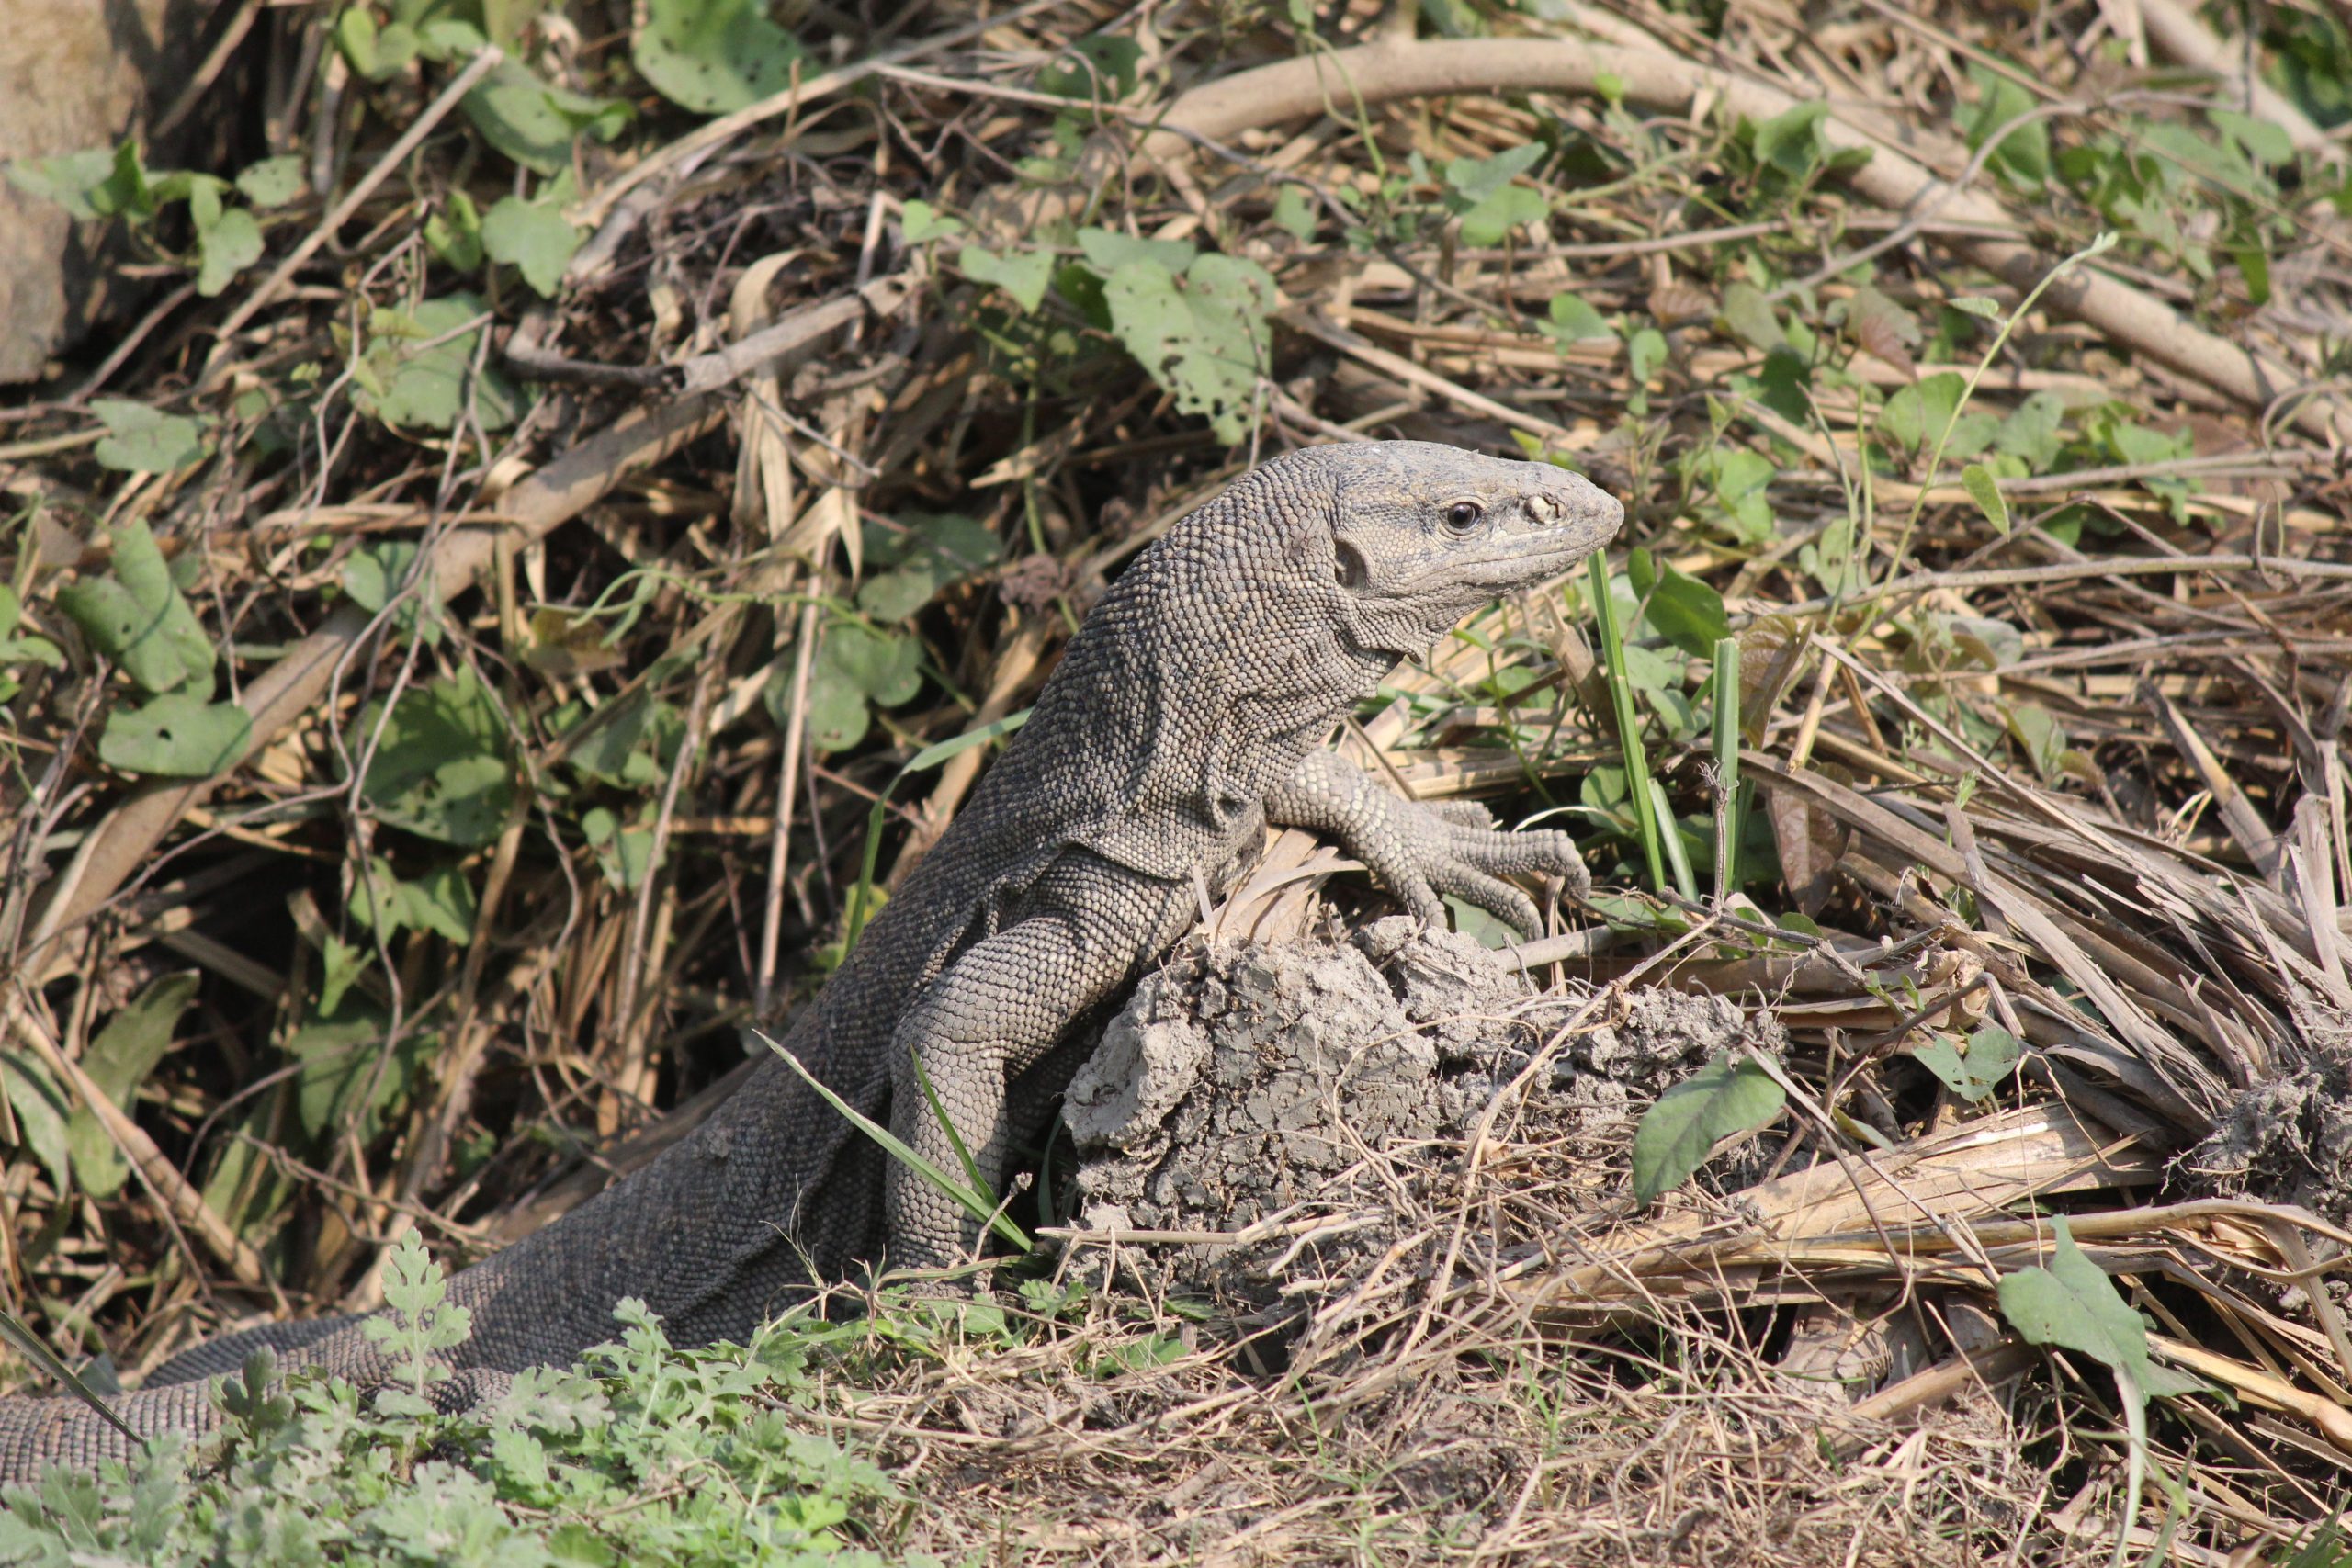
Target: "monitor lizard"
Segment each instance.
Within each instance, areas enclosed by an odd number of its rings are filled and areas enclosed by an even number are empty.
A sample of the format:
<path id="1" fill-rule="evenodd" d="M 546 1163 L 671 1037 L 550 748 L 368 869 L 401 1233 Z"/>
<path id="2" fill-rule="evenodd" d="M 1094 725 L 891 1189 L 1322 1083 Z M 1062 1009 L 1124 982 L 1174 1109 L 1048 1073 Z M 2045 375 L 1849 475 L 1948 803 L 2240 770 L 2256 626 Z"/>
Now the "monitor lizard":
<path id="1" fill-rule="evenodd" d="M 1040 1128 L 1086 1043 L 1074 1026 L 1165 952 L 1256 857 L 1271 823 L 1333 835 L 1424 920 L 1441 920 L 1448 894 L 1530 928 L 1535 908 L 1506 877 L 1546 874 L 1586 886 L 1572 840 L 1558 831 L 1500 832 L 1476 806 L 1410 803 L 1324 748 L 1337 723 L 1402 660 L 1423 655 L 1473 609 L 1562 575 L 1614 536 L 1619 502 L 1568 469 L 1423 443 L 1366 442 L 1295 450 L 1253 468 L 1141 552 L 1094 606 L 1006 751 L 782 1043 L 808 1071 L 944 1169 L 959 1169 L 959 1154 L 914 1078 L 916 1058 L 986 1182 L 1001 1186 L 1012 1154 Z M 641 1298 L 681 1346 L 741 1337 L 812 1286 L 879 1266 L 938 1268 L 974 1253 L 979 1225 L 956 1201 L 881 1154 L 784 1062 L 766 1060 L 696 1133 L 559 1222 L 453 1277 L 447 1299 L 472 1314 L 442 1398 L 475 1398 L 526 1367 L 567 1362 L 614 1335 L 614 1304 Z M 390 1365 L 356 1318 L 275 1325 L 220 1338 L 164 1364 L 141 1390 L 110 1402 L 135 1432 L 200 1431 L 218 1424 L 205 1381 L 261 1347 L 365 1386 L 386 1380 Z M 74 1399 L 0 1400 L 0 1480 L 128 1455 L 130 1441 Z"/>

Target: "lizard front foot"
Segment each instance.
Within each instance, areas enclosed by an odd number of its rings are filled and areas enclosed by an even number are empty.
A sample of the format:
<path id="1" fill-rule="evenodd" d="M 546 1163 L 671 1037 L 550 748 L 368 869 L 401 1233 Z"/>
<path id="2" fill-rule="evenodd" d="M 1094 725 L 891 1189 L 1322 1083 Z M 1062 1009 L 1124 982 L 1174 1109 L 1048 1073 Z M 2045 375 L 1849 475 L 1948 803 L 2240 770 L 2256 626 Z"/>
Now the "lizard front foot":
<path id="1" fill-rule="evenodd" d="M 1542 920 L 1533 900 L 1503 878 L 1526 874 L 1564 878 L 1569 897 L 1582 900 L 1590 891 L 1590 880 L 1569 834 L 1549 829 L 1513 833 L 1498 829 L 1490 814 L 1474 802 L 1421 803 L 1406 800 L 1330 752 L 1312 752 L 1287 784 L 1270 795 L 1265 805 L 1270 821 L 1331 833 L 1427 925 L 1442 925 L 1446 894 L 1481 908 L 1525 932 L 1539 931 Z"/>

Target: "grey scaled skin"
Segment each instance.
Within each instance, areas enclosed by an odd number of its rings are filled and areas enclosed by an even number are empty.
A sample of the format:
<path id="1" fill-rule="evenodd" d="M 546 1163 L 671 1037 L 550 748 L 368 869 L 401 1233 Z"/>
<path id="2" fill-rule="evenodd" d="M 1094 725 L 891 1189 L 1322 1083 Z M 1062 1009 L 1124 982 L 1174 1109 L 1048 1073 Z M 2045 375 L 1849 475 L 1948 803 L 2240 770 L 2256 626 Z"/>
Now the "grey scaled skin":
<path id="1" fill-rule="evenodd" d="M 1074 637 L 1025 727 L 783 1044 L 813 1076 L 949 1171 L 960 1159 L 914 1080 L 916 1057 L 987 1181 L 1001 1186 L 1012 1152 L 1035 1135 L 1077 1063 L 1073 1027 L 1182 936 L 1200 905 L 1247 872 L 1272 822 L 1332 833 L 1426 919 L 1450 892 L 1528 928 L 1535 910 L 1508 875 L 1583 876 L 1565 834 L 1500 834 L 1474 809 L 1422 807 L 1396 796 L 1322 749 L 1338 721 L 1402 659 L 1423 654 L 1471 610 L 1568 571 L 1615 535 L 1623 509 L 1584 479 L 1558 468 L 1416 443 L 1363 443 L 1295 451 L 1253 468 L 1136 558 Z M 560 1221 L 451 1279 L 447 1300 L 472 1312 L 472 1336 L 450 1352 L 449 1398 L 481 1398 L 524 1367 L 567 1363 L 613 1335 L 616 1302 L 640 1298 L 684 1346 L 742 1337 L 812 1287 L 881 1267 L 951 1265 L 977 1250 L 978 1224 L 951 1201 L 888 1160 L 782 1062 L 765 1061 L 698 1132 Z M 204 1382 L 261 1346 L 367 1387 L 392 1372 L 353 1320 L 276 1325 L 222 1338 L 176 1359 L 113 1406 L 137 1432 L 202 1431 L 218 1424 Z M 129 1441 L 73 1400 L 0 1400 L 0 1481 L 128 1455 Z"/>

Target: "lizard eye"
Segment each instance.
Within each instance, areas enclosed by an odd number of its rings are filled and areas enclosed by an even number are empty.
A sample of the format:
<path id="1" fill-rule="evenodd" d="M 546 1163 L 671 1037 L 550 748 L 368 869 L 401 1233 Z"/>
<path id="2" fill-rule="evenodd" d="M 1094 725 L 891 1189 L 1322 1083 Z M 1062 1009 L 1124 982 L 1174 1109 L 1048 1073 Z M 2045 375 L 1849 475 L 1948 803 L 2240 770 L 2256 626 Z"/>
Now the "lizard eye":
<path id="1" fill-rule="evenodd" d="M 1456 536 L 1464 536 L 1474 530 L 1484 517 L 1483 508 L 1476 502 L 1464 501 L 1453 503 L 1446 512 L 1444 525 L 1447 532 Z"/>

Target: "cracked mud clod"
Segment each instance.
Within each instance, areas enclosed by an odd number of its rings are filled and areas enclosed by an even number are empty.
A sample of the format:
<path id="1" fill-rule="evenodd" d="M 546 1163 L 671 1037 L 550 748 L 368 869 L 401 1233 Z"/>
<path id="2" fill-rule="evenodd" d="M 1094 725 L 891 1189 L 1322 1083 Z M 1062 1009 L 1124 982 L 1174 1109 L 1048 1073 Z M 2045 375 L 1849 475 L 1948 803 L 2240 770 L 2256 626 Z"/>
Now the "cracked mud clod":
<path id="1" fill-rule="evenodd" d="M 1096 1230 L 1233 1233 L 1261 1226 L 1249 1247 L 1190 1244 L 1153 1249 L 1169 1282 L 1262 1298 L 1268 1281 L 1295 1288 L 1392 1246 L 1412 1211 L 1446 1190 L 1463 1140 L 1500 1092 L 1494 1136 L 1566 1143 L 1591 1178 L 1571 1201 L 1600 1199 L 1600 1173 L 1619 1167 L 1637 1108 L 1711 1057 L 1742 1043 L 1778 1052 L 1780 1032 L 1724 998 L 1649 988 L 1612 996 L 1586 987 L 1544 992 L 1499 955 L 1462 934 L 1431 932 L 1402 916 L 1375 922 L 1346 945 L 1192 944 L 1143 983 L 1072 1081 L 1063 1113 L 1080 1154 L 1081 1225 Z"/>

